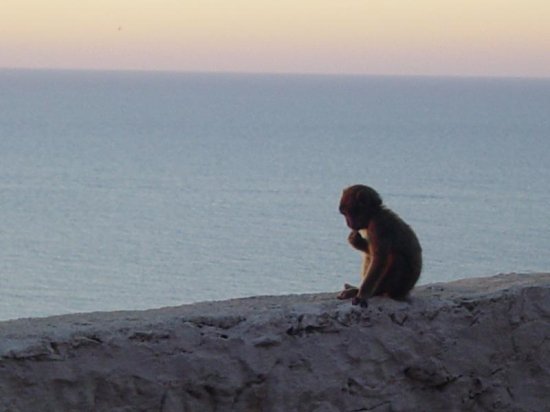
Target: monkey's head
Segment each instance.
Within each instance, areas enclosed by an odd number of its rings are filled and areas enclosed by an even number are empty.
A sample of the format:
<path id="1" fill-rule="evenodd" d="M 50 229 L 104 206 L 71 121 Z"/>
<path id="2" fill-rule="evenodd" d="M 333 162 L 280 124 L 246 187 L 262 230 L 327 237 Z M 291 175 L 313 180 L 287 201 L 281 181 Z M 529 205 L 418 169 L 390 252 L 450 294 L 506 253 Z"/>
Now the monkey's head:
<path id="1" fill-rule="evenodd" d="M 345 216 L 348 227 L 354 230 L 359 230 L 367 227 L 371 218 L 371 216 L 379 210 L 382 204 L 381 198 L 377 192 L 370 187 L 363 185 L 355 185 L 345 189 L 340 200 L 339 211 Z"/>

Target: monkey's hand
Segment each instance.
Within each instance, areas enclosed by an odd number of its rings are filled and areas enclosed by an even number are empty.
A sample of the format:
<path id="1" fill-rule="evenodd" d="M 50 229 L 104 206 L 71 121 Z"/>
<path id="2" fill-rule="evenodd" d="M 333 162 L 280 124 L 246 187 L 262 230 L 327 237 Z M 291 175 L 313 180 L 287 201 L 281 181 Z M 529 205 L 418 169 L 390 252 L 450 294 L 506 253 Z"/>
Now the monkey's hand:
<path id="1" fill-rule="evenodd" d="M 349 241 L 350 245 L 359 250 L 364 252 L 368 252 L 368 241 L 362 237 L 359 231 L 354 230 L 349 234 L 348 239 L 348 243 Z"/>
<path id="2" fill-rule="evenodd" d="M 359 296 L 355 296 L 352 300 L 352 305 L 357 306 L 355 305 L 359 305 L 363 308 L 367 308 L 368 307 L 368 303 L 367 299 L 364 298 Z"/>
<path id="3" fill-rule="evenodd" d="M 341 291 L 337 296 L 338 299 L 343 300 L 353 298 L 357 295 L 358 291 L 358 288 L 353 286 L 346 283 L 344 286 L 344 290 Z"/>

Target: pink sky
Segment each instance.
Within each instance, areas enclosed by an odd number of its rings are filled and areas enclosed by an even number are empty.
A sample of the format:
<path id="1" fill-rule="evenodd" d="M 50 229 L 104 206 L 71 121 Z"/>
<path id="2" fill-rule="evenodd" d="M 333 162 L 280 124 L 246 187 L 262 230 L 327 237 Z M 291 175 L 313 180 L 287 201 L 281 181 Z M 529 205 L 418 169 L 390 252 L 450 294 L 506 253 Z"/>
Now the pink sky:
<path id="1" fill-rule="evenodd" d="M 550 77 L 550 0 L 540 0 L 247 0 L 97 0 L 86 2 L 67 0 L 3 0 L 0 14 L 0 67 L 106 69 L 257 72 L 334 73 L 407 75 L 462 75 Z"/>

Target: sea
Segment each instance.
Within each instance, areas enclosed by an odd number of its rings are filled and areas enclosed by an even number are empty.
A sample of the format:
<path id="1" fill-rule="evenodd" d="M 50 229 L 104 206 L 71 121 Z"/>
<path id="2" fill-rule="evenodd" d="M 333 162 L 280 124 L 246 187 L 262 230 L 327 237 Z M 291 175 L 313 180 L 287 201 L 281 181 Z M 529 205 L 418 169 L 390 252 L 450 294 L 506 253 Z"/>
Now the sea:
<path id="1" fill-rule="evenodd" d="M 419 284 L 507 273 L 550 271 L 550 79 L 220 74 L 149 72 L 107 72 L 3 69 L 0 74 L 0 320 L 81 312 L 145 309 L 249 296 L 336 292 L 346 283 L 359 283 L 360 255 L 347 244 L 348 229 L 337 208 L 342 190 L 351 184 L 365 184 L 377 189 L 386 204 L 414 228 L 423 247 L 424 268 Z"/>

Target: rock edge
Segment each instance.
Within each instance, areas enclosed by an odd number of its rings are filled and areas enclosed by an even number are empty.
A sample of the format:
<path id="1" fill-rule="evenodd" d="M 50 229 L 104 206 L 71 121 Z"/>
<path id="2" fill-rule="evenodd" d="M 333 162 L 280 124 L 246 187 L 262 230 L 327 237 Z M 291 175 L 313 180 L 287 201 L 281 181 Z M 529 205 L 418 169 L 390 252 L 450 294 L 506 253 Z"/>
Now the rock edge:
<path id="1" fill-rule="evenodd" d="M 550 405 L 550 274 L 508 274 L 417 287 L 406 303 L 383 298 L 373 298 L 368 309 L 360 309 L 335 299 L 335 293 L 247 298 L 144 311 L 91 313 L 0 322 L 0 411 L 285 411 L 323 412 L 336 411 L 541 411 Z"/>

